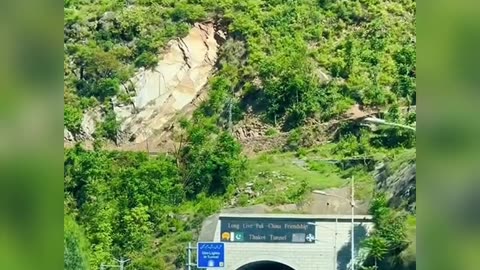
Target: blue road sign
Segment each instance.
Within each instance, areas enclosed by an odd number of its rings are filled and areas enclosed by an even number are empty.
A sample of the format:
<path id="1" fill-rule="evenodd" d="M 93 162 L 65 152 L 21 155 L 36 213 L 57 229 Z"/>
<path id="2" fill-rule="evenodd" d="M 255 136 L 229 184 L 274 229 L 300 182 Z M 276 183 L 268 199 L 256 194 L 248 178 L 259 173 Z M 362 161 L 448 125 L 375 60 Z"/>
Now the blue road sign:
<path id="1" fill-rule="evenodd" d="M 197 245 L 197 268 L 221 268 L 225 267 L 225 252 L 224 243 L 210 242 L 199 242 Z"/>

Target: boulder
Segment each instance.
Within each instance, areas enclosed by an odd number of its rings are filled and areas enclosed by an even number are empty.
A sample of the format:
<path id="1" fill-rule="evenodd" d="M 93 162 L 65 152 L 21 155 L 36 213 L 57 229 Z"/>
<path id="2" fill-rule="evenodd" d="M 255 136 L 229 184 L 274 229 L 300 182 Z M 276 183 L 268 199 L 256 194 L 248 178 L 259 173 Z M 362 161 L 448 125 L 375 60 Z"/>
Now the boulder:
<path id="1" fill-rule="evenodd" d="M 68 141 L 70 142 L 74 141 L 74 137 L 72 133 L 65 128 L 64 129 L 64 141 Z"/>
<path id="2" fill-rule="evenodd" d="M 81 124 L 81 131 L 79 135 L 80 138 L 84 140 L 93 140 L 93 135 L 97 126 L 98 123 L 102 121 L 102 113 L 98 109 L 96 110 L 90 110 L 84 113 L 83 118 Z"/>

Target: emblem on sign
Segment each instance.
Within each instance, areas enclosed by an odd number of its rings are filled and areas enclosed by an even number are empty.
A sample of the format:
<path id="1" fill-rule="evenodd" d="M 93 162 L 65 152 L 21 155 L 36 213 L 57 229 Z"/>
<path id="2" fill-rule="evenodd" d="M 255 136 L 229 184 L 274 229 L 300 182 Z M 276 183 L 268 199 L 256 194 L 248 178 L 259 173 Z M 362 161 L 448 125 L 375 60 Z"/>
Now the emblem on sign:
<path id="1" fill-rule="evenodd" d="M 310 234 L 308 234 L 305 239 L 306 239 L 307 242 L 313 242 L 315 239 L 314 235 Z"/>
<path id="2" fill-rule="evenodd" d="M 221 236 L 221 240 L 224 241 L 229 241 L 230 239 L 230 233 L 228 232 L 223 232 Z"/>
<path id="3" fill-rule="evenodd" d="M 234 238 L 235 240 L 233 241 L 244 241 L 244 234 L 240 232 L 238 232 L 234 234 L 235 238 Z"/>

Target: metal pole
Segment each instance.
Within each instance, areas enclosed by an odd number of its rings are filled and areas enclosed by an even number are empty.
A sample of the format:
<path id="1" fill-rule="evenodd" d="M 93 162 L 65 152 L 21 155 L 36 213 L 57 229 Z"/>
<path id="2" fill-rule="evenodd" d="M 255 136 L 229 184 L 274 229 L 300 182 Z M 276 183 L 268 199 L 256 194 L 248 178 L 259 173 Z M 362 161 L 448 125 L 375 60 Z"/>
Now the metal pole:
<path id="1" fill-rule="evenodd" d="M 338 225 L 338 218 L 336 218 L 335 221 L 335 230 L 334 247 L 334 254 L 333 259 L 334 257 L 334 264 L 333 262 L 334 268 L 334 270 L 337 270 L 337 264 L 336 266 L 337 260 L 337 241 Z"/>
<path id="2" fill-rule="evenodd" d="M 415 131 L 416 131 L 416 127 L 414 127 L 397 123 L 392 122 L 388 122 L 383 119 L 372 117 L 368 117 L 364 119 L 365 121 L 376 124 L 394 126 L 409 129 Z"/>
<path id="3" fill-rule="evenodd" d="M 231 94 L 229 99 L 228 110 L 228 128 L 230 133 L 233 134 L 233 130 L 232 115 L 233 100 L 234 96 L 234 91 L 235 89 L 233 85 L 232 84 L 231 90 Z"/>
<path id="4" fill-rule="evenodd" d="M 150 153 L 149 148 L 149 144 L 148 140 L 150 139 L 146 138 L 146 144 L 147 152 Z"/>
<path id="5" fill-rule="evenodd" d="M 354 270 L 355 270 L 355 265 L 354 246 L 354 178 L 352 175 L 351 184 L 351 269 Z"/>
<path id="6" fill-rule="evenodd" d="M 188 245 L 188 260 L 187 269 L 190 270 L 191 270 L 191 242 L 189 242 Z"/>

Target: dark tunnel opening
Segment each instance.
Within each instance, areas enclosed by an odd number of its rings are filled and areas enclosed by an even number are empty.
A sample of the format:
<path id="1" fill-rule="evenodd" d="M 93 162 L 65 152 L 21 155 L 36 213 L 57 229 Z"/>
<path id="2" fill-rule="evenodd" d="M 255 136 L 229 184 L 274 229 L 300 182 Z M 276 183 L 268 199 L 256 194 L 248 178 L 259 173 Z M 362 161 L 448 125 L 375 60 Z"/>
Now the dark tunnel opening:
<path id="1" fill-rule="evenodd" d="M 277 262 L 269 261 L 258 261 L 260 262 L 256 262 L 245 265 L 237 269 L 238 270 L 296 270 L 288 266 Z"/>

